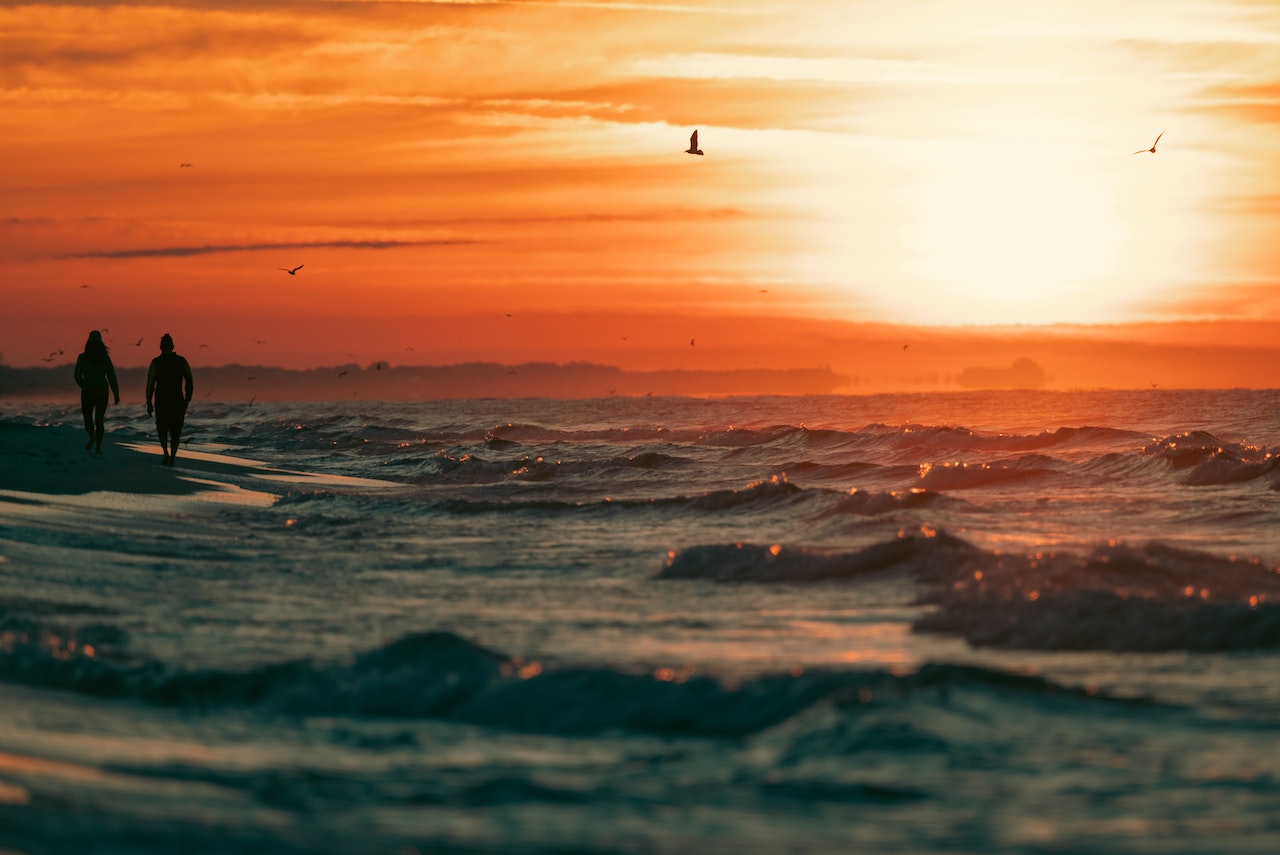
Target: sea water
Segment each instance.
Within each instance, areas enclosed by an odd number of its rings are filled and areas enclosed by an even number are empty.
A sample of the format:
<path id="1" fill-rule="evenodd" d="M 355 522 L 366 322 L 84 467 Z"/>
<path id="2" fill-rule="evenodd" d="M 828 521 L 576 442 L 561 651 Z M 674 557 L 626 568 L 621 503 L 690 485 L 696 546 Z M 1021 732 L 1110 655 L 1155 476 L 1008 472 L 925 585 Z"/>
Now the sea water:
<path id="1" fill-rule="evenodd" d="M 544 400 L 193 406 L 177 467 L 161 467 L 147 417 L 129 406 L 112 409 L 102 458 L 83 453 L 76 407 L 20 405 L 0 407 L 0 437 L 39 448 L 0 475 L 0 850 L 11 852 L 190 852 L 375 853 L 1280 852 L 1280 392 L 1151 390 L 1139 392 L 1019 392 L 802 398 Z M 51 473 L 45 490 L 17 478 L 18 465 Z"/>

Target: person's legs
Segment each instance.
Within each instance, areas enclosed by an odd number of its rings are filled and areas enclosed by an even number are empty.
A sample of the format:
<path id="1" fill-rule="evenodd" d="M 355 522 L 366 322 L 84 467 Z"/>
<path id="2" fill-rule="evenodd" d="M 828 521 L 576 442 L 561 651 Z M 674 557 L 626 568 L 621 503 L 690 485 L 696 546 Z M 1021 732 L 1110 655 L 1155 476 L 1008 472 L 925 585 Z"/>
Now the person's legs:
<path id="1" fill-rule="evenodd" d="M 169 452 L 169 465 L 175 465 L 179 441 L 179 434 L 171 424 L 168 430 Z"/>
<path id="2" fill-rule="evenodd" d="M 93 395 L 87 390 L 82 390 L 82 410 L 85 428 L 88 438 L 84 449 L 89 450 L 93 447 L 95 439 L 94 410 Z"/>
<path id="3" fill-rule="evenodd" d="M 181 399 L 174 401 L 167 401 L 162 404 L 161 400 L 157 399 L 155 405 L 156 421 L 157 429 L 164 454 L 163 464 L 172 466 L 176 457 L 184 423 L 185 409 L 185 402 Z"/>
<path id="4" fill-rule="evenodd" d="M 170 459 L 171 465 L 176 459 L 179 444 L 182 430 L 184 425 L 184 413 L 180 412 L 173 417 L 170 423 Z"/>
<path id="5" fill-rule="evenodd" d="M 170 451 L 168 443 L 168 421 L 163 410 L 157 404 L 156 411 L 156 427 L 163 453 L 162 463 L 169 466 L 170 460 Z"/>
<path id="6" fill-rule="evenodd" d="M 95 451 L 100 453 L 105 430 L 105 414 L 107 406 L 107 399 L 105 393 L 99 399 L 94 402 L 93 414 L 94 422 L 94 435 Z"/>

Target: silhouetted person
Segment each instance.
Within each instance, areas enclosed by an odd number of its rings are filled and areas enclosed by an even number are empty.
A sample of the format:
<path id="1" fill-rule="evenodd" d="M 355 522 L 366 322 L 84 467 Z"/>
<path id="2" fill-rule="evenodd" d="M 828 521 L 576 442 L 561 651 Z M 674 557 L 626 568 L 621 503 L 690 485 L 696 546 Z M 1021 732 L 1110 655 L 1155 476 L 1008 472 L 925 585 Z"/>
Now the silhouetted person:
<path id="1" fill-rule="evenodd" d="M 120 401 L 117 379 L 108 349 L 104 342 L 100 331 L 94 330 L 89 333 L 84 350 L 77 358 L 74 371 L 74 380 L 80 388 L 85 430 L 89 437 L 84 449 L 101 453 L 101 445 L 104 434 L 104 421 L 109 391 L 114 397 L 114 402 L 117 406 Z"/>
<path id="2" fill-rule="evenodd" d="M 147 415 L 155 414 L 157 429 L 164 454 L 162 465 L 173 466 L 176 457 L 187 408 L 193 393 L 193 380 L 191 370 L 187 360 L 174 352 L 174 345 L 171 336 L 167 332 L 160 340 L 161 354 L 151 361 L 148 373 L 146 395 Z"/>

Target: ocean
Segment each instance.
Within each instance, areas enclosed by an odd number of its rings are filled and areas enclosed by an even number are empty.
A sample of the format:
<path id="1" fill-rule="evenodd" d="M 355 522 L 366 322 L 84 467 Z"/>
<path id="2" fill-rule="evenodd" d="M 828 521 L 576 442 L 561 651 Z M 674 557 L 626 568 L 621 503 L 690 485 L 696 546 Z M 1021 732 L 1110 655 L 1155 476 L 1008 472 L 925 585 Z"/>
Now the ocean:
<path id="1" fill-rule="evenodd" d="M 149 421 L 136 403 L 110 409 L 103 456 L 84 453 L 78 406 L 0 403 L 0 764 L 0 851 L 7 853 L 933 853 L 1277 853 L 1280 838 L 1280 391 L 965 392 L 862 396 L 226 404 L 196 401 L 176 468 L 162 467 Z"/>

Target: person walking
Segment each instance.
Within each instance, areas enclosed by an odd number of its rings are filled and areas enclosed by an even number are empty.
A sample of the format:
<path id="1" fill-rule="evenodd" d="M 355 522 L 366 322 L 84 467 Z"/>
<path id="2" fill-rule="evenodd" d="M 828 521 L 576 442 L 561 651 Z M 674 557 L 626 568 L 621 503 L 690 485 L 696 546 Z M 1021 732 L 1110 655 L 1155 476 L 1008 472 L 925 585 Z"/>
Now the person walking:
<path id="1" fill-rule="evenodd" d="M 188 361 L 174 352 L 173 338 L 167 333 L 160 338 L 161 354 L 153 359 L 149 366 L 146 391 L 146 406 L 148 416 L 154 414 L 161 445 L 164 455 L 162 465 L 174 466 L 186 413 L 193 394 L 193 377 Z"/>
<path id="2" fill-rule="evenodd" d="M 100 454 L 105 429 L 104 424 L 109 392 L 114 398 L 114 404 L 118 405 L 120 401 L 117 377 L 106 345 L 99 330 L 92 330 L 89 334 L 83 351 L 77 358 L 74 371 L 74 380 L 81 390 L 81 399 L 85 429 L 89 437 L 84 449 Z"/>

